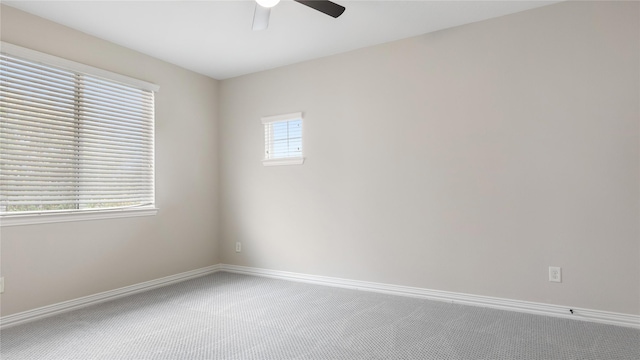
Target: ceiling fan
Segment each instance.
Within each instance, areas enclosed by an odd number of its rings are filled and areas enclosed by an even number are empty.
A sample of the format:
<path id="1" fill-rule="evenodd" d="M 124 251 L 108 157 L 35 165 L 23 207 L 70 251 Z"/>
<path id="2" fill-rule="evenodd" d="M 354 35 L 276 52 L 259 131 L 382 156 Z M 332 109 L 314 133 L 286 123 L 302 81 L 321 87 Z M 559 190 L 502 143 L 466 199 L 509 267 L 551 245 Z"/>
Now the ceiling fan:
<path id="1" fill-rule="evenodd" d="M 278 4 L 281 0 L 256 0 L 257 3 L 255 9 L 253 24 L 253 30 L 265 30 L 268 26 L 271 8 Z M 335 18 L 339 17 L 345 10 L 345 7 L 327 0 L 293 0 Z"/>

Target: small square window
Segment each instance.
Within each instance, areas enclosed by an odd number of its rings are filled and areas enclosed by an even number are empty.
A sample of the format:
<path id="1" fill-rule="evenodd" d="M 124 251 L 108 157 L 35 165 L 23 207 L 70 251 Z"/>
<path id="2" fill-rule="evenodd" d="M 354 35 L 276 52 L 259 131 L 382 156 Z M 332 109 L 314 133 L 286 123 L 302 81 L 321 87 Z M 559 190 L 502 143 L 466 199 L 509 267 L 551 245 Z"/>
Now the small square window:
<path id="1" fill-rule="evenodd" d="M 263 165 L 286 165 L 301 164 L 304 162 L 303 153 L 303 141 L 302 137 L 303 133 L 302 128 L 303 122 L 302 113 L 292 113 L 278 116 L 262 117 L 262 123 L 264 124 L 265 138 L 265 147 Z"/>

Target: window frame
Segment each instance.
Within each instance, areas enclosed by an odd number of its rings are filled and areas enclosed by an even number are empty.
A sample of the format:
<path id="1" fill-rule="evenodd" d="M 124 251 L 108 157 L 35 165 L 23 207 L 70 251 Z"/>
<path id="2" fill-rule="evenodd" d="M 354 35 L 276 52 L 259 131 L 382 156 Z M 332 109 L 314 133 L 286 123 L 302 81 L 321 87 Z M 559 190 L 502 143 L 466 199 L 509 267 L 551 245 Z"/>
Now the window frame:
<path id="1" fill-rule="evenodd" d="M 264 138 L 265 142 L 264 147 L 264 157 L 261 163 L 265 166 L 296 165 L 301 165 L 305 162 L 304 151 L 304 119 L 302 111 L 293 113 L 272 116 L 262 117 L 261 122 L 264 128 Z M 269 145 L 273 143 L 272 138 L 273 134 L 267 132 L 268 127 L 275 123 L 280 123 L 298 120 L 300 120 L 301 134 L 300 143 L 301 141 L 301 156 L 297 157 L 266 158 L 269 150 Z"/>
<path id="2" fill-rule="evenodd" d="M 0 213 L 0 227 L 11 226 L 74 221 L 145 216 L 152 216 L 157 214 L 158 209 L 155 202 L 155 165 L 154 166 L 154 173 L 151 180 L 153 192 L 153 203 L 149 205 L 115 208 L 68 210 L 55 210 L 14 213 Z M 7 55 L 46 65 L 64 69 L 73 72 L 101 78 L 156 93 L 160 90 L 158 85 L 76 62 L 4 42 L 0 42 L 0 52 Z M 152 162 L 155 164 L 155 115 L 153 115 L 151 140 L 152 144 Z"/>

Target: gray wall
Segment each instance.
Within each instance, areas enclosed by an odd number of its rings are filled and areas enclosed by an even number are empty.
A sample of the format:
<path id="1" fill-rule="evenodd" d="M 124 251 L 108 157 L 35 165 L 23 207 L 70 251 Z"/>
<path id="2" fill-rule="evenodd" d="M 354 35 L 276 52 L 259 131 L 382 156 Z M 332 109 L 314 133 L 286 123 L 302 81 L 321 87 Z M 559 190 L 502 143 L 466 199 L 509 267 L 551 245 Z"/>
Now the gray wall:
<path id="1" fill-rule="evenodd" d="M 1 6 L 0 36 L 4 41 L 158 84 L 161 88 L 156 97 L 156 196 L 159 211 L 158 216 L 0 228 L 2 274 L 5 278 L 6 286 L 1 305 L 3 316 L 42 306 L 97 293 L 219 263 L 218 248 L 218 209 L 217 112 L 218 82 L 214 80 L 6 6 Z"/>
<path id="2" fill-rule="evenodd" d="M 225 263 L 555 304 L 640 315 L 640 168 L 639 153 L 640 5 L 636 2 L 567 2 L 322 59 L 222 81 L 220 91 L 221 257 Z M 303 110 L 306 160 L 303 166 L 262 167 L 263 129 L 259 117 Z M 549 265 L 563 267 L 563 284 L 547 282 Z M 234 253 L 234 242 L 243 242 L 243 253 Z"/>

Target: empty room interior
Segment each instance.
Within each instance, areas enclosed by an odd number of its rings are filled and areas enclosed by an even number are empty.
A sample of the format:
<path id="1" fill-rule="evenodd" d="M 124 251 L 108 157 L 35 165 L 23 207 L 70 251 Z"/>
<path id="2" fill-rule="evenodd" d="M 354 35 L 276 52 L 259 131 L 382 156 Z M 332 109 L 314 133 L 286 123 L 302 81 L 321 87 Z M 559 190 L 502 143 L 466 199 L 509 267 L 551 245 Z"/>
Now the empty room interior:
<path id="1" fill-rule="evenodd" d="M 0 357 L 9 359 L 640 359 L 640 2 L 634 1 L 146 1 L 1 1 L 0 12 Z"/>

